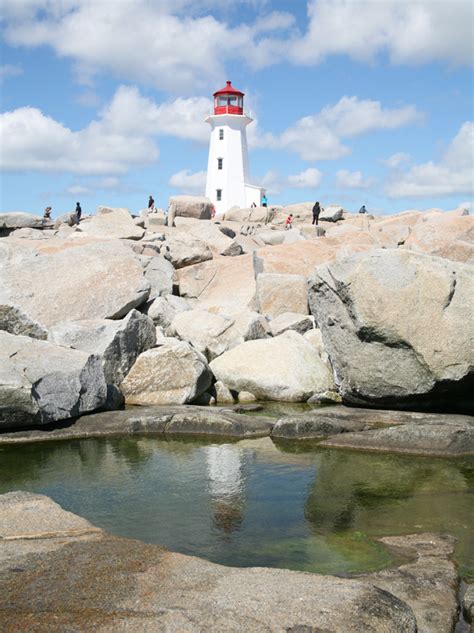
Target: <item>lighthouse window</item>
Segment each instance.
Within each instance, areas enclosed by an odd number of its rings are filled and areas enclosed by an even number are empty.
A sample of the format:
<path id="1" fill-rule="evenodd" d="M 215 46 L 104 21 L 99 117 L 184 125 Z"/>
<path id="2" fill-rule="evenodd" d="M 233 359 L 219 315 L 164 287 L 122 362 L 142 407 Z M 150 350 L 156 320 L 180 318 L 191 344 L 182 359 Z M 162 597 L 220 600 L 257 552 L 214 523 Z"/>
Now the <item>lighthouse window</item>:
<path id="1" fill-rule="evenodd" d="M 234 106 L 238 105 L 237 104 L 237 96 L 235 96 L 231 95 L 230 97 L 229 95 L 229 105 Z"/>
<path id="2" fill-rule="evenodd" d="M 227 95 L 222 95 L 220 96 L 219 97 L 219 106 L 227 106 Z"/>
<path id="3" fill-rule="evenodd" d="M 223 140 L 224 136 L 224 131 L 223 129 L 219 129 L 219 140 Z"/>
<path id="4" fill-rule="evenodd" d="M 218 163 L 218 170 L 222 170 L 223 168 L 223 158 L 219 158 L 217 159 Z"/>
<path id="5" fill-rule="evenodd" d="M 216 192 L 216 199 L 217 201 L 221 201 L 222 199 L 222 191 L 221 189 L 217 189 Z"/>

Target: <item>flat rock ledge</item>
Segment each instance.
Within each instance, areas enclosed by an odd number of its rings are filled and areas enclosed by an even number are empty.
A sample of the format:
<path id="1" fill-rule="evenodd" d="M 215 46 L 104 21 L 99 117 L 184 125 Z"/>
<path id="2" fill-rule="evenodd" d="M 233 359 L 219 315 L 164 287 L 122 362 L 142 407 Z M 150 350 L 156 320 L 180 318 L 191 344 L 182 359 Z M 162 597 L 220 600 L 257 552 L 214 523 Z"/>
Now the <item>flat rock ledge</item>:
<path id="1" fill-rule="evenodd" d="M 0 614 L 3 630 L 44 632 L 93 630 L 103 632 L 122 631 L 241 632 L 308 632 L 312 631 L 364 633 L 382 631 L 398 633 L 444 633 L 453 630 L 458 610 L 457 596 L 458 582 L 455 567 L 449 558 L 453 545 L 452 538 L 429 534 L 381 539 L 390 548 L 400 548 L 411 557 L 409 564 L 357 578 L 342 578 L 278 569 L 225 567 L 196 558 L 170 552 L 160 547 L 113 536 L 96 528 L 83 519 L 65 511 L 48 497 L 25 492 L 13 492 L 0 496 L 0 573 L 3 589 L 0 593 Z"/>
<path id="2" fill-rule="evenodd" d="M 260 405 L 238 405 L 214 407 L 191 405 L 158 405 L 97 413 L 79 417 L 75 421 L 45 428 L 0 433 L 0 445 L 43 441 L 140 434 L 180 434 L 229 438 L 253 438 L 271 436 L 276 442 L 310 440 L 322 447 L 436 456 L 462 456 L 474 454 L 474 418 L 466 415 L 434 414 L 414 412 L 380 410 L 334 406 L 321 407 L 299 414 L 289 415 L 279 418 L 262 415 L 248 415 L 252 410 L 259 409 Z"/>
<path id="3" fill-rule="evenodd" d="M 0 445 L 43 441 L 137 434 L 180 434 L 222 436 L 233 438 L 247 438 L 269 436 L 275 419 L 264 416 L 250 416 L 236 412 L 230 407 L 214 408 L 188 405 L 162 406 L 139 407 L 117 411 L 108 411 L 79 417 L 71 424 L 62 428 L 38 429 L 0 434 Z"/>
<path id="4" fill-rule="evenodd" d="M 330 406 L 303 413 L 284 417 L 277 420 L 272 430 L 272 438 L 279 440 L 317 440 L 320 447 L 342 448 L 410 454 L 441 456 L 457 456 L 474 454 L 474 417 L 460 414 L 444 414 L 352 408 L 341 406 Z"/>

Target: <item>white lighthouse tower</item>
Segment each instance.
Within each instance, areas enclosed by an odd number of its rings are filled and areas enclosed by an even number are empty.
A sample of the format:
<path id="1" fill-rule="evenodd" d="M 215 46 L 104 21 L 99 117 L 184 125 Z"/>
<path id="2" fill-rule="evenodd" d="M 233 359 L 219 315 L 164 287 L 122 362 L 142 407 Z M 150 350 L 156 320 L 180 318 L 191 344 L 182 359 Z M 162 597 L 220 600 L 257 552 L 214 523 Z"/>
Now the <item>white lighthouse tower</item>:
<path id="1" fill-rule="evenodd" d="M 224 213 L 233 206 L 244 207 L 249 207 L 254 203 L 259 207 L 264 190 L 259 187 L 248 184 L 249 176 L 249 168 L 246 130 L 246 126 L 254 120 L 244 113 L 243 104 L 244 94 L 232 87 L 231 82 L 227 81 L 225 87 L 214 93 L 214 111 L 204 120 L 211 125 L 211 131 L 206 188 L 206 196 L 214 203 L 217 213 Z"/>

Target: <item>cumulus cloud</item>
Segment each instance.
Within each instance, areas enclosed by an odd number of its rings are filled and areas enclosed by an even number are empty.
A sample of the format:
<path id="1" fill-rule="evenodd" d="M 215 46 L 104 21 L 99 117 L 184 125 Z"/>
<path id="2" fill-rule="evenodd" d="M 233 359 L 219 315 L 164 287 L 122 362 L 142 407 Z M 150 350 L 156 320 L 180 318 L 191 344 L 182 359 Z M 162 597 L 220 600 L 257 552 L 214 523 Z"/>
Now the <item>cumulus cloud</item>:
<path id="1" fill-rule="evenodd" d="M 405 106 L 398 108 L 383 108 L 379 101 L 367 100 L 361 100 L 354 96 L 344 96 L 335 105 L 326 107 L 318 113 L 300 119 L 294 124 L 288 128 L 278 137 L 268 137 L 265 146 L 272 148 L 278 147 L 296 153 L 301 159 L 310 161 L 321 160 L 334 160 L 347 155 L 352 151 L 349 147 L 343 144 L 342 139 L 356 136 L 382 129 L 393 129 L 420 122 L 424 116 L 413 106 Z"/>
<path id="2" fill-rule="evenodd" d="M 320 185 L 323 175 L 317 168 L 310 168 L 297 174 L 284 176 L 275 170 L 268 170 L 259 181 L 259 185 L 265 188 L 269 195 L 279 195 L 285 188 L 304 189 L 315 189 Z"/>
<path id="3" fill-rule="evenodd" d="M 380 53 L 387 52 L 392 63 L 413 65 L 438 60 L 446 60 L 458 64 L 472 64 L 472 27 L 474 11 L 471 0 L 457 0 L 453 3 L 428 0 L 367 2 L 367 0 L 309 0 L 308 5 L 308 28 L 304 36 L 294 42 L 289 52 L 290 57 L 297 63 L 310 64 L 320 63 L 327 55 L 344 54 L 363 62 L 372 62 Z"/>
<path id="4" fill-rule="evenodd" d="M 318 187 L 321 181 L 322 177 L 322 173 L 318 169 L 314 168 L 309 168 L 304 171 L 297 174 L 288 176 L 288 185 L 293 188 L 314 188 Z"/>
<path id="5" fill-rule="evenodd" d="M 181 170 L 171 176 L 169 183 L 171 186 L 185 193 L 189 193 L 199 195 L 203 195 L 205 190 L 207 173 L 203 171 L 192 173 L 188 170 Z"/>
<path id="6" fill-rule="evenodd" d="M 351 172 L 347 170 L 339 170 L 336 174 L 336 182 L 338 186 L 345 188 L 367 188 L 373 185 L 374 179 L 371 177 L 364 178 L 364 177 L 361 171 L 357 171 Z"/>
<path id="7" fill-rule="evenodd" d="M 150 164 L 158 160 L 160 154 L 153 137 L 167 135 L 204 143 L 209 142 L 209 128 L 202 118 L 209 111 L 210 101 L 204 98 L 194 97 L 187 99 L 181 98 L 158 105 L 150 99 L 143 97 L 136 87 L 120 86 L 110 103 L 102 109 L 97 119 L 81 130 L 73 131 L 35 108 L 29 107 L 20 108 L 0 115 L 0 134 L 2 139 L 1 166 L 7 170 L 63 171 L 81 174 L 124 174 L 130 166 Z"/>
<path id="8" fill-rule="evenodd" d="M 415 165 L 405 172 L 398 172 L 391 179 L 386 189 L 389 196 L 393 198 L 408 197 L 428 197 L 436 195 L 461 194 L 472 194 L 474 189 L 474 122 L 465 122 L 444 153 L 438 163 L 431 161 L 419 165 Z"/>
<path id="9" fill-rule="evenodd" d="M 391 169 L 395 169 L 402 165 L 402 164 L 410 162 L 410 155 L 406 153 L 402 152 L 398 152 L 386 159 L 381 161 Z"/>

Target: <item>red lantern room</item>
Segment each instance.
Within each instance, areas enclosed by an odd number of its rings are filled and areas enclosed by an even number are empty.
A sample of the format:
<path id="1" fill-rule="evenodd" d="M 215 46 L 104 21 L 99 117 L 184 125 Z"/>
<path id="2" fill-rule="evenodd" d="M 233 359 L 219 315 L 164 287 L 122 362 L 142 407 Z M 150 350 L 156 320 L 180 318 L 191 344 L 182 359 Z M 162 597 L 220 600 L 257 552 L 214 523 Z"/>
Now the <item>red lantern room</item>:
<path id="1" fill-rule="evenodd" d="M 244 93 L 241 92 L 232 87 L 231 81 L 227 81 L 225 87 L 219 90 L 214 93 L 214 115 L 225 114 L 232 114 L 243 115 L 243 101 Z"/>

